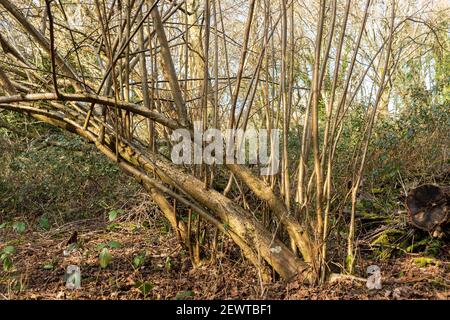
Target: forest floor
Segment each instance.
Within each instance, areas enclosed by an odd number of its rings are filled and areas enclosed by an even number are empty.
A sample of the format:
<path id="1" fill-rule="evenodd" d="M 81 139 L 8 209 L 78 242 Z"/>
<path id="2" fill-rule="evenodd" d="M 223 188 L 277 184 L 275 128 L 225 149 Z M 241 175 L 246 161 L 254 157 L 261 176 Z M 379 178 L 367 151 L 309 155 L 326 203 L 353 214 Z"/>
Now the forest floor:
<path id="1" fill-rule="evenodd" d="M 368 290 L 363 280 L 343 278 L 321 286 L 306 286 L 296 279 L 287 282 L 280 280 L 267 284 L 261 284 L 254 268 L 240 256 L 238 249 L 230 242 L 226 242 L 222 252 L 214 262 L 208 261 L 204 266 L 192 267 L 188 254 L 182 247 L 174 234 L 158 227 L 157 219 L 144 224 L 137 220 L 121 219 L 112 226 L 105 217 L 71 222 L 49 231 L 33 230 L 22 234 L 19 238 L 14 230 L 3 228 L 0 233 L 3 242 L 14 245 L 13 269 L 0 273 L 0 299 L 198 299 L 418 299 L 450 299 L 450 245 L 442 249 L 445 254 L 436 259 L 423 258 L 419 255 L 406 256 L 385 261 L 365 261 L 365 265 L 377 264 L 382 272 L 382 290 Z M 65 287 L 65 269 L 71 264 L 81 267 L 81 289 L 71 290 Z M 111 242 L 120 243 L 111 249 L 112 261 L 104 270 L 99 265 L 99 244 Z M 62 255 L 67 241 L 74 229 L 78 231 L 79 247 L 67 256 Z M 133 264 L 133 258 L 146 251 L 145 263 L 137 268 Z"/>
<path id="2" fill-rule="evenodd" d="M 450 241 L 444 239 L 437 242 L 428 235 L 421 235 L 405 223 L 396 222 L 400 216 L 391 214 L 398 206 L 380 197 L 363 205 L 373 215 L 366 217 L 372 238 L 365 242 L 378 246 L 363 248 L 356 267 L 357 279 L 341 278 L 337 281 L 319 286 L 306 286 L 298 279 L 262 284 L 254 267 L 243 258 L 237 246 L 228 239 L 221 237 L 216 258 L 194 267 L 191 263 L 188 252 L 184 249 L 149 197 L 140 186 L 80 139 L 42 125 L 28 126 L 22 124 L 22 118 L 18 117 L 16 125 L 23 131 L 18 137 L 10 137 L 8 131 L 0 135 L 0 236 L 0 293 L 0 299 L 280 299 L 449 299 L 450 283 Z M 382 278 L 382 290 L 368 290 L 364 281 L 366 268 L 372 264 L 380 267 Z M 81 290 L 66 289 L 64 276 L 67 265 L 78 265 L 81 270 Z M 105 269 L 99 266 L 99 254 L 106 246 L 113 258 Z M 67 256 L 63 254 L 74 231 L 78 233 L 78 248 Z M 399 245 L 400 241 L 407 243 L 393 254 L 387 248 Z M 340 241 L 335 241 L 329 246 L 339 252 Z M 117 218 L 111 219 L 111 211 L 117 212 Z M 335 253 L 333 261 L 343 260 Z M 409 235 L 408 241 L 404 241 L 405 234 Z"/>

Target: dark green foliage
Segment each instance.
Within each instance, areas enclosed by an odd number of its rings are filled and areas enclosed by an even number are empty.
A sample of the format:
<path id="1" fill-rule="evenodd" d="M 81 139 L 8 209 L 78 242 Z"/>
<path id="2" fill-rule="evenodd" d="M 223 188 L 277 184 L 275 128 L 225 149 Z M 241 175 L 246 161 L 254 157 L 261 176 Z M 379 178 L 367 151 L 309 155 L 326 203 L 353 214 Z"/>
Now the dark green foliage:
<path id="1" fill-rule="evenodd" d="M 45 125 L 35 123 L 30 127 L 28 118 L 11 114 L 1 116 L 5 121 L 14 127 L 14 132 L 0 127 L 0 147 L 3 151 L 0 155 L 0 196 L 2 200 L 0 204 L 0 222 L 8 221 L 15 215 L 19 214 L 29 219 L 36 219 L 35 226 L 47 231 L 55 221 L 71 221 L 83 218 L 93 217 L 100 212 L 104 212 L 104 208 L 112 208 L 122 194 L 136 190 L 140 187 L 120 171 L 116 165 L 97 152 L 93 146 L 86 143 L 79 137 Z M 18 225 L 17 232 L 23 231 L 22 225 Z"/>

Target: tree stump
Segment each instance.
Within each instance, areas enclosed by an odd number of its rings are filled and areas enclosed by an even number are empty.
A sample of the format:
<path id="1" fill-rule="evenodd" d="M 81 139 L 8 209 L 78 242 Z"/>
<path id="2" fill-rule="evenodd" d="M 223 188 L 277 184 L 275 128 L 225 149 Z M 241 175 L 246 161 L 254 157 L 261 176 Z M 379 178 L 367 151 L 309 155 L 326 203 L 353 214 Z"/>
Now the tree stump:
<path id="1" fill-rule="evenodd" d="M 442 226 L 448 222 L 450 217 L 449 211 L 450 203 L 450 187 L 441 187 L 430 184 L 425 184 L 409 191 L 406 200 L 406 205 L 412 224 L 416 227 L 429 232 L 440 231 Z"/>

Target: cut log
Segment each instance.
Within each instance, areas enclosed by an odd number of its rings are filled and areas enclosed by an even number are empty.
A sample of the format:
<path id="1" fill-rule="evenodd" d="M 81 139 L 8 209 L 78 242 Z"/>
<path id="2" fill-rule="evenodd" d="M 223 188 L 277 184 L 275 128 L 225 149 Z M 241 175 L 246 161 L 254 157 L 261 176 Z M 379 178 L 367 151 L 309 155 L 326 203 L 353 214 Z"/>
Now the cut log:
<path id="1" fill-rule="evenodd" d="M 425 184 L 409 191 L 406 200 L 406 204 L 412 225 L 423 230 L 430 232 L 435 231 L 448 222 L 450 217 L 449 211 L 450 203 L 450 187 L 441 187 L 430 184 Z"/>

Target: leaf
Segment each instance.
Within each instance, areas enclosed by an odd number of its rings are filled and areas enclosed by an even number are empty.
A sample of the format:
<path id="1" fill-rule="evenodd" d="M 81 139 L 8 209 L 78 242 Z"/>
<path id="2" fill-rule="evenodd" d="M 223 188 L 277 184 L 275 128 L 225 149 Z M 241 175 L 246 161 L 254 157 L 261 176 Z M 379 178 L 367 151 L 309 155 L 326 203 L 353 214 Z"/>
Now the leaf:
<path id="1" fill-rule="evenodd" d="M 99 243 L 96 247 L 97 251 L 99 251 L 105 248 L 107 246 L 103 243 Z"/>
<path id="2" fill-rule="evenodd" d="M 118 249 L 122 246 L 121 245 L 119 242 L 115 241 L 111 240 L 113 241 L 109 241 L 108 246 L 112 249 Z"/>
<path id="3" fill-rule="evenodd" d="M 187 297 L 192 297 L 194 296 L 194 292 L 192 291 L 184 291 L 186 292 L 181 292 L 177 293 L 177 295 L 175 297 L 176 300 L 182 300 Z"/>
<path id="4" fill-rule="evenodd" d="M 112 256 L 107 248 L 103 248 L 99 256 L 99 263 L 101 267 L 102 268 L 107 268 L 112 259 Z"/>
<path id="5" fill-rule="evenodd" d="M 116 229 L 118 225 L 117 223 L 113 223 L 109 224 L 106 228 L 108 231 L 112 231 Z"/>
<path id="6" fill-rule="evenodd" d="M 5 223 L 0 224 L 0 229 L 2 229 L 6 227 L 8 223 L 7 222 L 3 222 Z"/>
<path id="7" fill-rule="evenodd" d="M 21 234 L 22 233 L 25 231 L 26 227 L 25 223 L 23 222 L 17 222 L 13 224 L 13 230 Z"/>
<path id="8" fill-rule="evenodd" d="M 165 266 L 166 272 L 170 273 L 172 266 L 171 260 L 170 257 L 167 257 L 165 262 Z"/>
<path id="9" fill-rule="evenodd" d="M 54 268 L 54 265 L 52 263 L 48 263 L 43 265 L 43 269 L 48 270 L 50 270 Z"/>
<path id="10" fill-rule="evenodd" d="M 112 222 L 117 218 L 118 212 L 115 210 L 111 210 L 109 213 L 109 221 Z"/>
<path id="11" fill-rule="evenodd" d="M 8 254 L 13 254 L 15 250 L 15 248 L 13 246 L 9 245 L 3 248 L 3 253 Z"/>
<path id="12" fill-rule="evenodd" d="M 5 257 L 7 258 L 3 259 L 3 270 L 6 271 L 10 270 L 12 266 L 12 262 L 10 258 L 9 257 Z"/>
<path id="13" fill-rule="evenodd" d="M 116 219 L 119 214 L 123 214 L 125 212 L 121 209 L 116 209 L 118 210 L 111 210 L 109 213 L 109 221 L 112 222 Z"/>
<path id="14" fill-rule="evenodd" d="M 138 255 L 139 256 L 134 257 L 133 261 L 133 265 L 136 269 L 140 267 L 144 264 L 145 260 L 145 252 L 142 253 Z"/>
<path id="15" fill-rule="evenodd" d="M 145 297 L 149 294 L 154 287 L 155 286 L 151 283 L 147 282 L 142 283 L 137 281 L 136 286 L 144 296 Z"/>
<path id="16" fill-rule="evenodd" d="M 39 226 L 40 228 L 48 231 L 50 228 L 50 224 L 47 216 L 43 215 L 42 215 L 39 220 Z"/>

